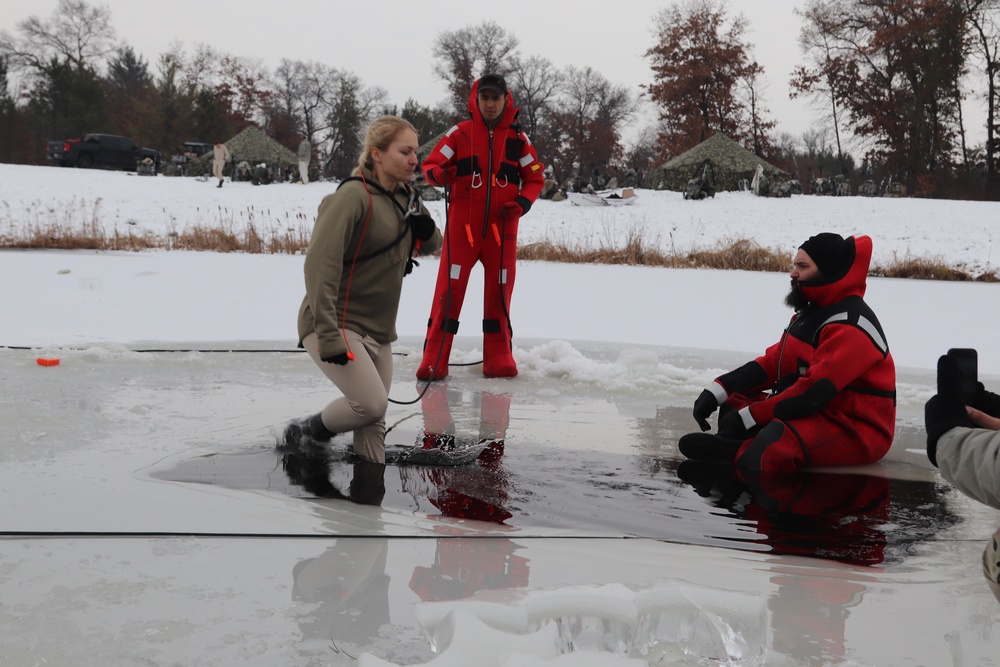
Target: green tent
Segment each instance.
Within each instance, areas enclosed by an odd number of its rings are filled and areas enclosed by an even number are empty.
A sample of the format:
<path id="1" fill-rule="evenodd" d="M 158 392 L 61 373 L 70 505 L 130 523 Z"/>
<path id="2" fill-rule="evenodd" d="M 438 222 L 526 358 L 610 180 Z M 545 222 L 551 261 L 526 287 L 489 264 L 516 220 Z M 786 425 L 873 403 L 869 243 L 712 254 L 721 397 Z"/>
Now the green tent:
<path id="1" fill-rule="evenodd" d="M 745 180 L 747 184 L 751 182 L 758 165 L 762 166 L 765 175 L 773 182 L 786 180 L 790 177 L 788 173 L 768 163 L 723 134 L 718 133 L 706 140 L 647 173 L 644 183 L 645 187 L 650 189 L 683 191 L 689 180 L 701 176 L 706 160 L 711 164 L 711 170 L 714 174 L 714 183 L 716 191 L 730 191 L 740 189 L 740 181 Z"/>
<path id="2" fill-rule="evenodd" d="M 297 168 L 298 162 L 297 154 L 267 135 L 255 126 L 249 126 L 223 144 L 229 149 L 232 162 L 226 166 L 226 174 L 231 174 L 233 168 L 245 161 L 251 169 L 261 164 L 282 174 Z M 189 161 L 186 175 L 196 176 L 212 173 L 213 152 L 210 151 L 204 155 Z"/>

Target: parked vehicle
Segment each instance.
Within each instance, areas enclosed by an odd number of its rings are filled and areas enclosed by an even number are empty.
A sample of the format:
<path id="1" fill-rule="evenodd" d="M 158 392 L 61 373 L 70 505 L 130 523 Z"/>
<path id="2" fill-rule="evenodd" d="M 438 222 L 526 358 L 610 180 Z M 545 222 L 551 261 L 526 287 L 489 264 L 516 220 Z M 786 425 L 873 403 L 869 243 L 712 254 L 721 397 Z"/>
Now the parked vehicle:
<path id="1" fill-rule="evenodd" d="M 89 168 L 95 166 L 132 171 L 136 171 L 140 162 L 147 158 L 152 160 L 154 169 L 159 172 L 161 153 L 154 149 L 140 147 L 126 137 L 116 135 L 92 133 L 86 135 L 82 139 L 71 139 L 48 142 L 47 158 L 56 162 L 61 166 L 73 166 L 83 168 Z"/>
<path id="2" fill-rule="evenodd" d="M 214 147 L 212 143 L 188 141 L 179 146 L 176 153 L 171 156 L 171 163 L 177 166 L 178 171 L 184 175 L 188 175 L 187 165 L 193 160 L 197 158 L 212 152 Z"/>

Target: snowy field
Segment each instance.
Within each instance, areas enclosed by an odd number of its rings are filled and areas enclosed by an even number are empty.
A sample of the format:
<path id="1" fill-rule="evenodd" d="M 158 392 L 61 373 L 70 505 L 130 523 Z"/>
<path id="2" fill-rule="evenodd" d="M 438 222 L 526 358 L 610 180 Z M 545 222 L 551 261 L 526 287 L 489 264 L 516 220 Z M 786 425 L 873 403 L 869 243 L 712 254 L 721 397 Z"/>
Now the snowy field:
<path id="1" fill-rule="evenodd" d="M 0 451 L 0 531 L 0 664 L 595 665 L 990 664 L 1000 640 L 1000 608 L 979 573 L 980 548 L 1000 519 L 945 485 L 922 453 L 922 406 L 933 392 L 935 359 L 950 347 L 977 347 L 986 384 L 1000 385 L 994 309 L 1000 285 L 870 279 L 867 298 L 880 318 L 900 371 L 897 441 L 884 463 L 836 476 L 813 476 L 799 490 L 812 506 L 776 506 L 730 479 L 704 479 L 684 472 L 675 439 L 695 427 L 689 407 L 709 379 L 751 358 L 777 339 L 790 313 L 781 303 L 789 278 L 783 274 L 520 263 L 511 312 L 520 377 L 486 381 L 475 365 L 460 368 L 416 404 L 391 406 L 389 444 L 407 447 L 436 425 L 449 424 L 463 439 L 505 442 L 494 467 L 388 467 L 377 504 L 347 491 L 363 487 L 364 472 L 337 457 L 297 462 L 274 452 L 275 437 L 286 419 L 317 411 L 333 392 L 295 346 L 295 315 L 302 296 L 302 257 L 170 252 L 1 251 L 0 256 L 0 420 L 11 428 Z M 679 194 L 641 190 L 635 206 L 597 209 L 540 201 L 521 222 L 520 240 L 607 248 L 637 237 L 681 252 L 743 237 L 792 254 L 801 241 L 820 230 L 873 237 L 876 262 L 924 256 L 975 272 L 993 270 L 1000 206 L 988 203 L 799 196 L 781 201 L 728 192 L 704 202 L 684 202 Z M 65 169 L 0 165 L 0 234 L 52 223 L 162 233 L 218 224 L 308 230 L 329 183 L 259 186 Z M 414 380 L 438 262 L 428 258 L 404 282 L 392 399 L 414 401 L 423 385 Z M 481 359 L 481 339 L 471 334 L 458 338 L 453 363 Z M 462 316 L 475 323 L 482 308 L 474 278 Z M 39 367 L 36 358 L 59 358 L 59 366 Z"/>

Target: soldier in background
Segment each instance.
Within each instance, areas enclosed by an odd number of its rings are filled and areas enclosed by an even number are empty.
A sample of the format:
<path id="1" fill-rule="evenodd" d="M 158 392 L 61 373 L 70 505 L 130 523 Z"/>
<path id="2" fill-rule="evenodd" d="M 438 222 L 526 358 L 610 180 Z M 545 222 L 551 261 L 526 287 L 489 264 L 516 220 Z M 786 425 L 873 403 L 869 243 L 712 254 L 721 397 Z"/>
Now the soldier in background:
<path id="1" fill-rule="evenodd" d="M 300 143 L 297 151 L 299 171 L 299 178 L 301 183 L 308 184 L 309 180 L 308 171 L 311 158 L 311 142 L 307 139 L 303 139 Z"/>
<path id="2" fill-rule="evenodd" d="M 224 179 L 224 171 L 225 163 L 232 159 L 228 147 L 216 140 L 213 144 L 213 174 L 219 181 L 217 187 L 222 188 Z"/>

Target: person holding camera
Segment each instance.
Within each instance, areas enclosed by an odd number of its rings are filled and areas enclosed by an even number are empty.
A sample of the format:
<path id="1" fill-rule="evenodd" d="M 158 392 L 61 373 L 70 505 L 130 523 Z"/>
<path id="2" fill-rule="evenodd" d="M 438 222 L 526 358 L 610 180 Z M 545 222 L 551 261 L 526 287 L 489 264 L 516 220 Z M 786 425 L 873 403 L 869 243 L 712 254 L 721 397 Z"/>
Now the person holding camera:
<path id="1" fill-rule="evenodd" d="M 845 238 L 833 233 L 821 233 L 807 239 L 799 248 L 793 260 L 790 291 L 784 302 L 796 311 L 780 339 L 755 360 L 715 379 L 696 399 L 692 413 L 703 432 L 711 429 L 708 419 L 721 405 L 717 434 L 689 433 L 679 439 L 679 451 L 689 459 L 718 463 L 734 463 L 740 473 L 792 473 L 806 467 L 860 465 L 876 462 L 888 452 L 894 436 L 896 403 L 894 362 L 879 321 L 863 298 L 872 252 L 872 241 L 867 235 Z"/>
<path id="2" fill-rule="evenodd" d="M 359 163 L 352 176 L 341 183 L 336 192 L 322 199 L 304 263 L 306 293 L 298 315 L 299 347 L 303 347 L 324 374 L 344 394 L 315 415 L 289 423 L 283 434 L 284 445 L 291 447 L 330 440 L 336 433 L 354 431 L 353 451 L 364 460 L 385 463 L 385 419 L 393 370 L 392 343 L 397 337 L 395 325 L 404 277 L 411 269 L 413 254 L 430 254 L 441 247 L 442 235 L 416 192 L 409 184 L 417 166 L 418 134 L 411 123 L 396 116 L 379 116 L 368 126 Z"/>
<path id="3" fill-rule="evenodd" d="M 985 504 L 1000 509 L 1000 412 L 1000 395 L 986 390 L 984 385 L 976 379 L 974 367 L 963 369 L 961 350 L 952 350 L 939 358 L 937 368 L 937 392 L 925 405 L 925 426 L 927 434 L 927 456 L 946 480 L 965 494 Z"/>
<path id="4" fill-rule="evenodd" d="M 488 377 L 514 377 L 518 371 L 512 352 L 512 330 L 509 313 L 515 278 L 518 228 L 520 219 L 538 198 L 544 184 L 543 168 L 535 149 L 517 123 L 518 111 L 503 76 L 488 73 L 473 83 L 468 102 L 470 118 L 450 128 L 423 162 L 422 169 L 428 184 L 448 188 L 447 220 L 442 253 L 422 357 L 416 375 L 419 380 L 440 380 L 448 375 L 450 354 L 471 272 L 477 262 L 482 263 L 484 271 L 483 336 L 483 374 Z"/>
<path id="5" fill-rule="evenodd" d="M 937 392 L 925 405 L 925 427 L 927 435 L 927 454 L 930 462 L 938 468 L 943 478 L 964 494 L 984 504 L 1000 509 L 1000 395 L 989 391 L 976 377 L 975 366 L 964 362 L 974 350 L 952 350 L 939 358 L 937 368 Z M 983 554 L 983 570 L 993 594 L 1000 600 L 1000 529 L 988 541 Z"/>

